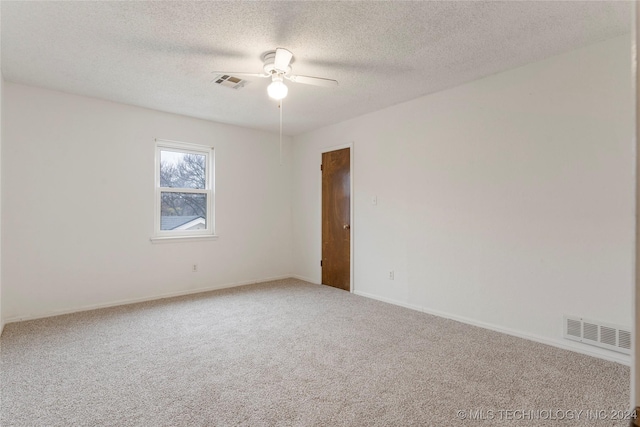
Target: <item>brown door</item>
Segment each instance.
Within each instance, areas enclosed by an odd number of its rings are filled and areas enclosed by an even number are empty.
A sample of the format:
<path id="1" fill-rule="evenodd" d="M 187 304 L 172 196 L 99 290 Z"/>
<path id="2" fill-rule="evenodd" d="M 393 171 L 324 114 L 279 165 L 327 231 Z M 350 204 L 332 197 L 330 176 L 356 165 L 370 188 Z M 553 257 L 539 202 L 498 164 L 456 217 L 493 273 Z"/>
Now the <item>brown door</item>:
<path id="1" fill-rule="evenodd" d="M 350 148 L 328 152 L 322 154 L 322 284 L 350 291 L 350 238 L 351 234 L 350 213 Z"/>

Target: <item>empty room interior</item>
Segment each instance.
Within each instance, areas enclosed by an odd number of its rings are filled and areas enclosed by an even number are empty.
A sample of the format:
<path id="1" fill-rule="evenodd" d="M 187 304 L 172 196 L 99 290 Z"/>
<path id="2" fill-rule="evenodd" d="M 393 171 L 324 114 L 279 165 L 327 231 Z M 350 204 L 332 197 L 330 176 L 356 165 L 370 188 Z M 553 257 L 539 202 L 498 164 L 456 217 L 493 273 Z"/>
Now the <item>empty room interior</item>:
<path id="1" fill-rule="evenodd" d="M 632 1 L 414 2 L 44 2 L 2 1 L 0 10 L 0 425 L 14 426 L 215 426 L 248 425 L 379 426 L 528 425 L 635 426 L 636 389 L 636 164 L 635 5 Z"/>

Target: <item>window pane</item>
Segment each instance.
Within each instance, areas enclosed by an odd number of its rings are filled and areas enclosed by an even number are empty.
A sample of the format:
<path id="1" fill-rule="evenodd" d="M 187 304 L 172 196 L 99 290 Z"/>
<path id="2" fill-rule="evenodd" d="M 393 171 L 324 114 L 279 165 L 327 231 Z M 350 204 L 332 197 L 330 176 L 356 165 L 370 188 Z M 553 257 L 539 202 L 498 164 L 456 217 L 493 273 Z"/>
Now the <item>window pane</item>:
<path id="1" fill-rule="evenodd" d="M 166 150 L 161 150 L 160 155 L 160 183 L 161 187 L 177 188 L 206 189 L 206 155 L 186 153 Z"/>
<path id="2" fill-rule="evenodd" d="M 207 206 L 207 194 L 201 194 L 163 192 L 161 194 L 161 230 L 197 230 L 206 228 Z"/>

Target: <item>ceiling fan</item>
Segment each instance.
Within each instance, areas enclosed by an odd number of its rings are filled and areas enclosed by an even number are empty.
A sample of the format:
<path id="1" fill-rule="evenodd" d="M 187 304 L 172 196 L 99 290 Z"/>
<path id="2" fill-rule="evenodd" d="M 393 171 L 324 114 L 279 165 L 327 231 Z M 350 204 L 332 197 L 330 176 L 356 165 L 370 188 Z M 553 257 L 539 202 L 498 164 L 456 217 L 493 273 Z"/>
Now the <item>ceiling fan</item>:
<path id="1" fill-rule="evenodd" d="M 263 73 L 229 72 L 224 72 L 214 71 L 213 74 L 219 74 L 267 78 L 271 78 L 271 83 L 268 87 L 268 93 L 270 97 L 276 100 L 280 100 L 287 96 L 288 89 L 284 82 L 285 79 L 292 82 L 318 86 L 331 87 L 338 85 L 338 81 L 324 78 L 291 74 L 292 69 L 290 65 L 294 55 L 288 50 L 283 48 L 278 48 L 274 51 L 270 51 L 261 56 L 264 63 Z"/>
<path id="2" fill-rule="evenodd" d="M 263 64 L 263 73 L 231 72 L 226 72 L 214 71 L 211 73 L 218 74 L 267 78 L 271 77 L 271 82 L 267 89 L 268 95 L 279 102 L 280 122 L 280 164 L 282 164 L 282 100 L 287 96 L 288 88 L 284 83 L 284 79 L 297 83 L 328 87 L 338 86 L 338 81 L 331 79 L 309 76 L 304 76 L 291 74 L 291 63 L 294 55 L 289 50 L 282 48 L 278 48 L 274 51 L 269 51 L 262 55 Z"/>

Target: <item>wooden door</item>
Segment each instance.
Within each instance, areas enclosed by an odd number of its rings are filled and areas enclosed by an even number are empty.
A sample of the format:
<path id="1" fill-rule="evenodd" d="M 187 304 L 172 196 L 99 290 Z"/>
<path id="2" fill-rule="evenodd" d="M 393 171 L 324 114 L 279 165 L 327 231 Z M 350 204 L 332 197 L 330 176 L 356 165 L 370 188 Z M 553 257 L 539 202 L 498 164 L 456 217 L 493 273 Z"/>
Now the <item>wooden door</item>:
<path id="1" fill-rule="evenodd" d="M 351 183 L 350 176 L 350 148 L 328 152 L 322 154 L 322 261 L 322 284 L 350 291 L 350 239 L 351 235 L 350 212 Z"/>

